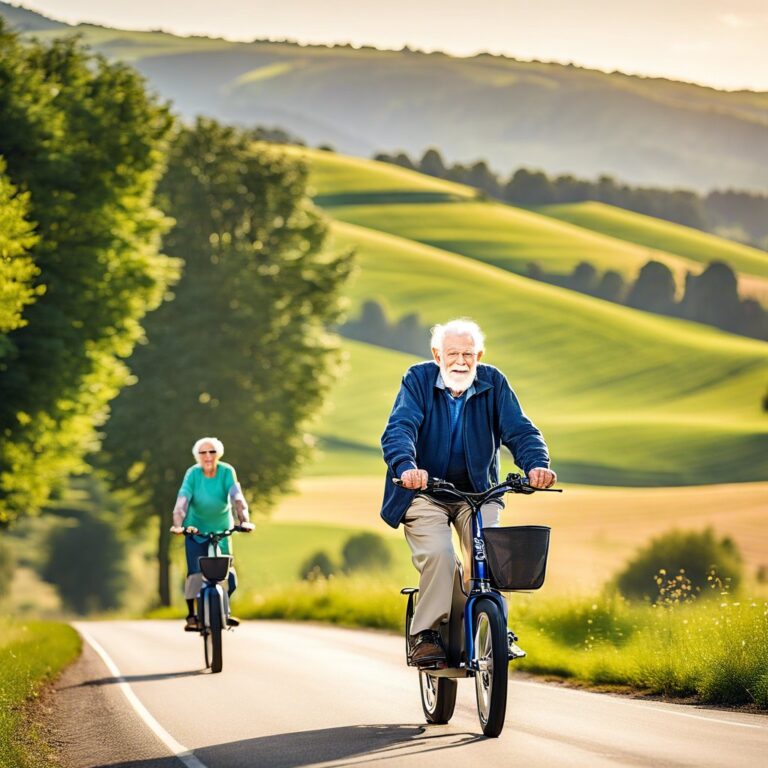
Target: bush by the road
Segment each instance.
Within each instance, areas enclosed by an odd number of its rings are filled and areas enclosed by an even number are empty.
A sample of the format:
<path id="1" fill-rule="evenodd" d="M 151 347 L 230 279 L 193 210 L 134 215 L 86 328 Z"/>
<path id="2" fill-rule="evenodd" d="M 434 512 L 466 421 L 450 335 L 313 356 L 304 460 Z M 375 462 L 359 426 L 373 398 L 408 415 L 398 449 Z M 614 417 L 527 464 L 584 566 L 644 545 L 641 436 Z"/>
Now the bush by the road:
<path id="1" fill-rule="evenodd" d="M 633 557 L 617 578 L 618 589 L 625 597 L 665 602 L 689 599 L 696 596 L 717 596 L 724 590 L 734 592 L 741 582 L 743 572 L 742 559 L 734 541 L 728 538 L 717 539 L 710 528 L 700 532 L 671 531 L 656 537 Z"/>
<path id="2" fill-rule="evenodd" d="M 347 540 L 342 549 L 343 567 L 346 572 L 362 570 L 381 570 L 390 565 L 392 558 L 390 551 L 382 537 L 372 532 L 363 532 L 353 535 Z"/>
<path id="3" fill-rule="evenodd" d="M 28 719 L 25 704 L 37 697 L 43 684 L 76 658 L 80 650 L 80 638 L 71 627 L 60 623 L 33 621 L 24 623 L 0 618 L 0 768 L 41 768 L 50 764 L 44 742 L 38 734 L 34 720 Z"/>

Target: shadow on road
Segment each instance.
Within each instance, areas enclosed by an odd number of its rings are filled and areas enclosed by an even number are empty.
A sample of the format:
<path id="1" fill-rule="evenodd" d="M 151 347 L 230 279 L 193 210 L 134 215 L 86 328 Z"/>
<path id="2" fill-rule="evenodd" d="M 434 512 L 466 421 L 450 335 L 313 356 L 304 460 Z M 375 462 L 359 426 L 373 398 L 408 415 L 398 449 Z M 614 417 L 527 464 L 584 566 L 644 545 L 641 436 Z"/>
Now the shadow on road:
<path id="1" fill-rule="evenodd" d="M 485 738 L 477 734 L 452 731 L 449 726 L 436 726 L 393 724 L 379 725 L 361 725 L 288 733 L 244 740 L 195 750 L 194 755 L 207 766 L 225 766 L 229 768 L 259 766 L 266 768 L 294 768 L 333 761 L 334 768 L 372 764 L 382 761 L 395 760 L 440 750 L 460 748 Z M 111 763 L 108 768 L 178 768 L 179 762 L 174 758 Z"/>
<path id="2" fill-rule="evenodd" d="M 131 683 L 145 681 L 153 681 L 195 676 L 209 674 L 206 670 L 195 670 L 193 671 L 188 671 L 169 673 L 162 673 L 138 675 L 127 675 L 121 678 L 113 677 L 107 677 L 83 681 L 75 686 L 66 686 L 59 689 L 62 690 L 72 687 L 80 687 L 103 686 L 124 682 Z"/>

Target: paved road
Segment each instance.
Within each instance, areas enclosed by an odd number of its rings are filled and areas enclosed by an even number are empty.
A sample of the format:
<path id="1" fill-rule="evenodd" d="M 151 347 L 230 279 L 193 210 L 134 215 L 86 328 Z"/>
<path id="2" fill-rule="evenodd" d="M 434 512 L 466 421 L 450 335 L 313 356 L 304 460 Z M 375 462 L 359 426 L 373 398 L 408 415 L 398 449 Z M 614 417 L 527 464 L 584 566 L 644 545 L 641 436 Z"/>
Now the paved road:
<path id="1" fill-rule="evenodd" d="M 89 646 L 79 664 L 65 677 L 57 694 L 60 727 L 57 732 L 69 763 L 77 768 L 112 766 L 139 768 L 293 768 L 313 766 L 412 766 L 422 768 L 480 765 L 525 767 L 692 766 L 756 767 L 768 761 L 768 717 L 595 694 L 512 678 L 505 729 L 498 740 L 480 736 L 471 681 L 460 681 L 456 713 L 449 726 L 424 726 L 415 671 L 405 668 L 400 637 L 380 633 L 284 623 L 250 622 L 225 636 L 224 671 L 216 675 L 202 672 L 202 644 L 196 635 L 182 633 L 181 622 L 81 622 L 77 627 L 106 653 L 112 668 Z"/>

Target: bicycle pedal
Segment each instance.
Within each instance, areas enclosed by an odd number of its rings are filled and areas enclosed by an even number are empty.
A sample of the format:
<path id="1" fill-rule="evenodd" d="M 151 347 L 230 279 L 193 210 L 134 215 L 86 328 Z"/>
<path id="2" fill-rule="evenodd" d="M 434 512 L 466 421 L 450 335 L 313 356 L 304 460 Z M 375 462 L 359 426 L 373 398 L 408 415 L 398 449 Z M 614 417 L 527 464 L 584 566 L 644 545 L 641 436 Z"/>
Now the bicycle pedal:
<path id="1" fill-rule="evenodd" d="M 514 660 L 515 659 L 527 657 L 527 653 L 515 643 L 511 643 L 508 648 L 508 655 L 510 659 Z"/>

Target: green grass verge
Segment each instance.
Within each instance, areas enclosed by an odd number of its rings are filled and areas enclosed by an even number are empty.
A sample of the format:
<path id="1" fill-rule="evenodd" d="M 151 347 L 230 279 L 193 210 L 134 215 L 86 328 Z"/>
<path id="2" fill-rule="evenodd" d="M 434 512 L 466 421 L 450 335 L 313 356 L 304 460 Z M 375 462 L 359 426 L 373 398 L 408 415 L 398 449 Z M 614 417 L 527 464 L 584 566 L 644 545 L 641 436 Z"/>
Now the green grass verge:
<path id="1" fill-rule="evenodd" d="M 649 693 L 673 697 L 693 697 L 704 703 L 738 705 L 747 704 L 768 710 L 768 602 L 761 600 L 714 599 L 654 607 L 647 604 L 632 604 L 615 597 L 583 598 L 542 598 L 517 594 L 510 601 L 510 620 L 529 656 L 515 663 L 516 668 L 539 674 L 556 676 L 588 684 L 626 686 Z M 402 631 L 406 601 L 399 593 L 400 584 L 389 579 L 352 576 L 275 588 L 243 600 L 238 607 L 240 615 L 247 618 L 321 621 L 350 627 L 359 626 Z"/>
<path id="2" fill-rule="evenodd" d="M 50 764 L 48 749 L 37 729 L 35 721 L 27 718 L 27 705 L 38 696 L 43 686 L 78 656 L 81 646 L 80 638 L 73 628 L 59 623 L 35 621 L 21 622 L 3 617 L 0 621 L 0 768 L 39 768 Z"/>
<path id="3" fill-rule="evenodd" d="M 533 672 L 557 675 L 591 683 L 620 685 L 672 697 L 693 697 L 705 703 L 735 705 L 748 704 L 768 710 L 768 603 L 763 600 L 709 599 L 692 603 L 657 606 L 632 604 L 616 598 L 600 598 L 595 600 L 522 600 L 512 604 L 511 621 L 524 639 L 528 657 L 519 662 L 520 668 Z"/>

